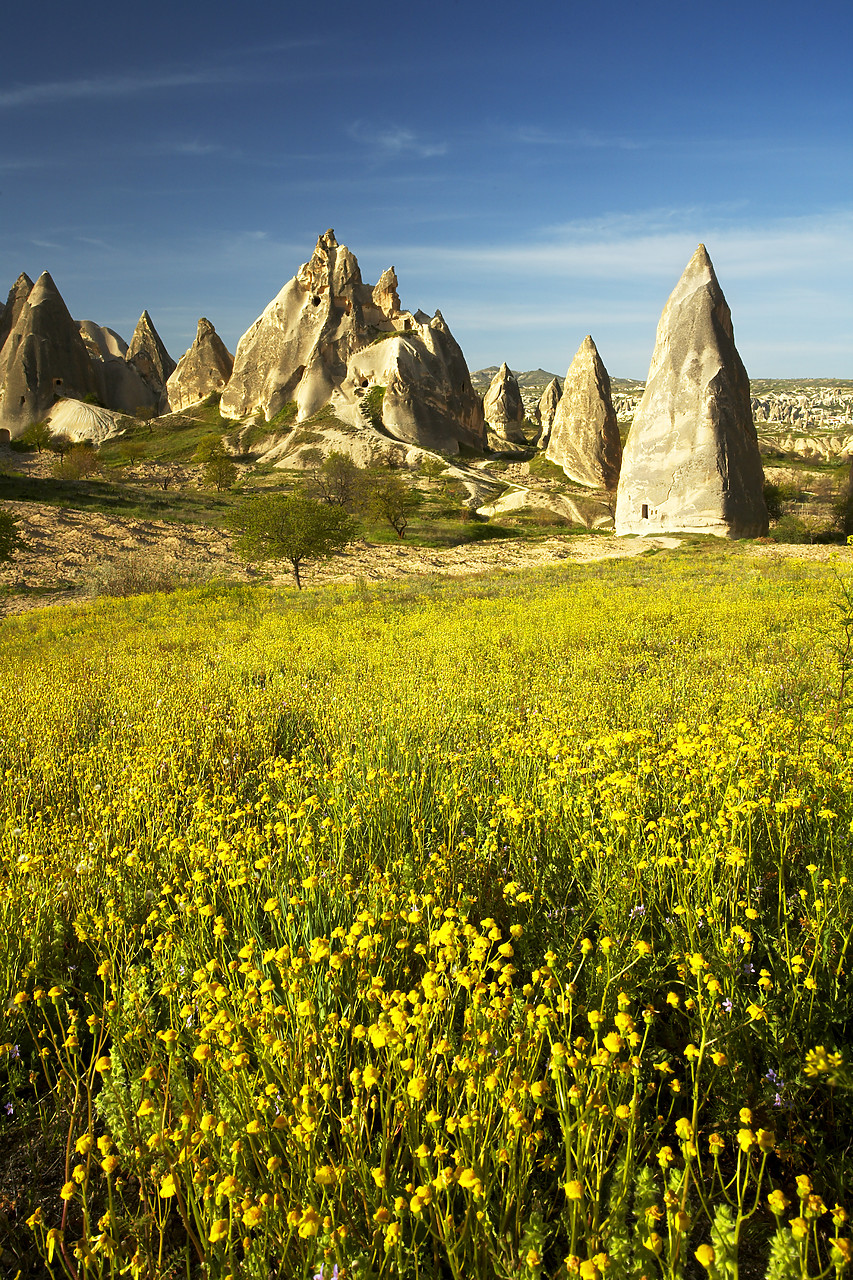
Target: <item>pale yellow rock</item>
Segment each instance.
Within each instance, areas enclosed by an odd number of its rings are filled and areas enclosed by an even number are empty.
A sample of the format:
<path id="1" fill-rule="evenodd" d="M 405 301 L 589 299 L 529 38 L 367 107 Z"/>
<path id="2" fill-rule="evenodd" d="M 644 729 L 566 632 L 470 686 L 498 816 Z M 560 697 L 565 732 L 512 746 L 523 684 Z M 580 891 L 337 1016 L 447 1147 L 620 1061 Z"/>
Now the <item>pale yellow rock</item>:
<path id="1" fill-rule="evenodd" d="M 611 399 L 610 379 L 591 336 L 587 334 L 566 374 L 563 390 L 554 418 L 546 456 L 561 467 L 571 480 L 588 487 L 614 490 L 618 484 L 622 452 L 618 423 Z"/>
<path id="2" fill-rule="evenodd" d="M 483 401 L 483 410 L 485 421 L 490 431 L 503 440 L 523 444 L 527 442 L 522 428 L 525 416 L 523 402 L 518 383 L 505 361 L 490 384 Z"/>
<path id="3" fill-rule="evenodd" d="M 562 392 L 557 378 L 553 378 L 546 387 L 537 404 L 537 411 L 541 429 L 537 444 L 543 449 L 547 447 Z"/>
<path id="4" fill-rule="evenodd" d="M 473 390 L 464 357 L 439 313 L 434 317 L 400 310 L 394 269 L 384 272 L 375 290 L 363 282 L 357 260 L 347 247 L 338 244 L 332 230 L 319 237 L 312 257 L 283 288 L 237 345 L 232 376 L 224 391 L 220 408 L 224 417 L 235 419 L 257 412 L 270 421 L 287 402 L 295 402 L 299 423 L 328 406 L 344 421 L 357 426 L 363 422 L 358 405 L 373 386 L 384 386 L 380 428 L 395 438 L 414 445 L 454 452 L 463 444 L 480 449 L 484 439 L 482 408 Z"/>
<path id="5" fill-rule="evenodd" d="M 17 321 L 4 344 L 0 372 L 0 425 L 9 430 L 12 438 L 21 434 L 32 421 L 42 419 L 58 399 L 66 396 L 82 399 L 88 394 L 97 396 L 100 389 L 86 346 L 51 276 L 46 272 L 39 277 L 20 309 Z"/>
<path id="6" fill-rule="evenodd" d="M 177 412 L 224 390 L 232 373 L 234 358 L 228 351 L 209 320 L 202 316 L 198 322 L 196 339 L 188 350 L 181 358 L 176 368 L 169 378 L 166 387 L 166 402 L 170 412 Z"/>
<path id="7" fill-rule="evenodd" d="M 128 347 L 120 335 L 91 321 L 80 321 L 77 326 L 89 354 L 99 385 L 98 397 L 109 409 L 121 414 L 135 415 L 140 408 L 157 411 L 160 404 L 160 392 L 152 387 L 142 376 L 136 367 L 127 360 Z"/>
<path id="8" fill-rule="evenodd" d="M 704 532 L 726 537 L 751 537 L 766 534 L 768 519 L 763 496 L 763 472 L 751 407 L 748 376 L 736 349 L 730 312 L 704 245 L 699 245 L 669 299 L 660 320 L 648 379 L 625 448 L 617 498 L 616 533 Z"/>

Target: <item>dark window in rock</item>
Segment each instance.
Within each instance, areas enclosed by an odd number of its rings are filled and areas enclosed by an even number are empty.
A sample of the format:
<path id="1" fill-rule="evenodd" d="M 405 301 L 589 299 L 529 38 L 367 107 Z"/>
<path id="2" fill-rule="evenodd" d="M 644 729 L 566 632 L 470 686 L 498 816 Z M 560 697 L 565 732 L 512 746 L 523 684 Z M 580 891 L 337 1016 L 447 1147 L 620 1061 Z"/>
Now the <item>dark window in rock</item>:
<path id="1" fill-rule="evenodd" d="M 55 387 L 60 388 L 63 384 L 63 380 L 60 376 L 60 378 L 54 378 L 54 383 Z"/>
<path id="2" fill-rule="evenodd" d="M 641 518 L 645 520 L 649 519 L 649 508 L 648 504 L 642 504 L 641 513 Z"/>
<path id="3" fill-rule="evenodd" d="M 365 388 L 369 386 L 369 383 L 367 379 L 363 379 L 361 383 L 361 387 Z"/>
<path id="4" fill-rule="evenodd" d="M 314 294 L 311 299 L 312 305 L 316 307 L 320 305 L 320 297 Z"/>

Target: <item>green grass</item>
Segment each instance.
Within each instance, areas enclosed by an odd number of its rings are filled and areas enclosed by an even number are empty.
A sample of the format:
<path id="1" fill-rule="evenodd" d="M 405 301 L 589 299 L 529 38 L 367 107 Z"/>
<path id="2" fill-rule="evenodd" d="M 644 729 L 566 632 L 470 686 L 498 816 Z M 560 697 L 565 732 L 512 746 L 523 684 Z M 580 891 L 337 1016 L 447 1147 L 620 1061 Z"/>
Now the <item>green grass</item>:
<path id="1" fill-rule="evenodd" d="M 203 490 L 178 492 L 147 488 L 105 480 L 74 481 L 26 476 L 9 476 L 0 474 L 0 501 L 37 502 L 107 515 L 128 517 L 143 520 L 161 520 L 182 523 L 221 526 L 226 515 L 241 499 L 239 494 Z"/>

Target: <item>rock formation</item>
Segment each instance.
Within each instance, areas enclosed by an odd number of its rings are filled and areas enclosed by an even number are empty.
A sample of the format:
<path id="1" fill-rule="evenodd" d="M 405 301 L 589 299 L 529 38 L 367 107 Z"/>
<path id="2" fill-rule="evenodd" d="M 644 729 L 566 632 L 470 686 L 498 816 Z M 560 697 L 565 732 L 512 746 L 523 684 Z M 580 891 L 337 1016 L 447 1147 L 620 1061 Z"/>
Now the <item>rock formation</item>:
<path id="1" fill-rule="evenodd" d="M 398 291 L 398 280 L 393 266 L 382 273 L 377 284 L 372 291 L 372 299 L 376 306 L 389 318 L 399 315 L 401 311 L 401 306 Z"/>
<path id="2" fill-rule="evenodd" d="M 167 383 L 167 401 L 170 411 L 176 412 L 204 399 L 211 394 L 222 392 L 231 376 L 235 359 L 228 351 L 209 320 L 203 317 L 198 320 L 197 336 L 192 345 L 182 357 Z"/>
<path id="3" fill-rule="evenodd" d="M 82 399 L 88 394 L 99 396 L 98 380 L 83 339 L 50 275 L 46 272 L 41 275 L 21 306 L 17 320 L 10 332 L 0 357 L 0 424 L 10 429 L 13 437 L 22 433 L 32 421 L 41 419 L 58 398 L 65 396 Z"/>
<path id="4" fill-rule="evenodd" d="M 747 374 L 736 350 L 730 312 L 704 245 L 698 246 L 662 313 L 647 382 L 626 444 L 616 507 L 616 533 L 705 532 L 727 537 L 756 537 L 766 532 L 768 520 L 763 494 L 763 473 L 750 404 L 750 389 Z"/>
<path id="5" fill-rule="evenodd" d="M 537 404 L 537 411 L 541 429 L 539 438 L 537 442 L 540 448 L 545 448 L 549 442 L 554 420 L 561 396 L 561 390 L 557 378 L 553 378 L 546 387 Z"/>
<path id="6" fill-rule="evenodd" d="M 594 488 L 616 489 L 619 479 L 622 451 L 617 419 L 612 403 L 610 379 L 591 336 L 586 335 L 567 372 L 562 395 L 555 414 L 546 456 L 562 468 L 568 477 L 577 483 Z"/>
<path id="7" fill-rule="evenodd" d="M 12 330 L 17 323 L 22 309 L 33 288 L 33 283 L 26 274 L 22 273 L 10 290 L 6 304 L 0 317 L 0 353 Z M 2 361 L 2 354 L 0 354 L 0 365 Z"/>
<path id="8" fill-rule="evenodd" d="M 99 386 L 98 399 L 106 406 L 120 414 L 135 415 L 140 408 L 158 410 L 160 401 L 160 393 L 145 380 L 136 367 L 127 361 L 127 343 L 113 330 L 99 326 L 91 321 L 82 321 L 77 326 L 88 352 Z"/>
<path id="9" fill-rule="evenodd" d="M 503 440 L 524 444 L 526 440 L 522 427 L 525 415 L 523 403 L 518 383 L 505 362 L 492 380 L 483 402 L 483 410 L 486 423 L 491 431 Z"/>
<path id="10" fill-rule="evenodd" d="M 176 368 L 176 364 L 167 351 L 154 325 L 148 312 L 144 310 L 137 324 L 128 349 L 126 358 L 129 364 L 133 365 L 152 390 L 162 396 L 169 378 Z"/>
<path id="11" fill-rule="evenodd" d="M 400 310 L 394 268 L 384 272 L 375 290 L 363 282 L 356 257 L 330 231 L 319 237 L 313 255 L 289 281 L 238 343 L 232 376 L 221 398 L 221 415 L 234 419 L 260 411 L 268 421 L 290 400 L 297 405 L 297 421 L 304 421 L 330 403 L 335 415 L 354 426 L 364 423 L 358 406 L 372 387 L 384 387 L 381 403 L 371 410 L 379 429 L 400 440 L 424 447 L 455 451 L 461 443 L 480 449 L 484 441 L 482 406 L 472 387 L 465 359 L 438 311 L 434 317 Z"/>

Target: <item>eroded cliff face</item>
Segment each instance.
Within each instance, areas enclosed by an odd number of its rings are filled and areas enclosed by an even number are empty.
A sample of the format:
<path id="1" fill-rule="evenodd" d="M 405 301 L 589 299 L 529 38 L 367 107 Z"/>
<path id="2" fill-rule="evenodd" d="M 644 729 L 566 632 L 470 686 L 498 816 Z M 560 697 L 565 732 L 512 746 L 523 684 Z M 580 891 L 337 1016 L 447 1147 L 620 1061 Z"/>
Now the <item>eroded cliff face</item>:
<path id="1" fill-rule="evenodd" d="M 401 310 L 393 267 L 383 273 L 375 288 L 363 282 L 357 260 L 347 247 L 338 244 L 331 229 L 319 238 L 312 257 L 285 286 L 238 343 L 232 376 L 223 394 L 220 408 L 224 417 L 237 418 L 259 411 L 269 421 L 289 401 L 297 403 L 297 421 L 304 421 L 331 402 L 337 414 L 357 423 L 360 403 L 373 386 L 385 387 L 377 425 L 394 438 L 425 447 L 456 451 L 460 443 L 482 448 L 483 438 L 482 405 L 473 390 L 464 357 L 441 316 Z"/>
<path id="2" fill-rule="evenodd" d="M 759 536 L 767 531 L 768 518 L 763 496 L 763 471 L 751 409 L 749 379 L 735 347 L 731 314 L 704 245 L 698 247 L 662 312 L 647 382 L 625 448 L 618 490 L 616 517 L 616 534 L 685 531 L 712 533 L 727 537 Z"/>

